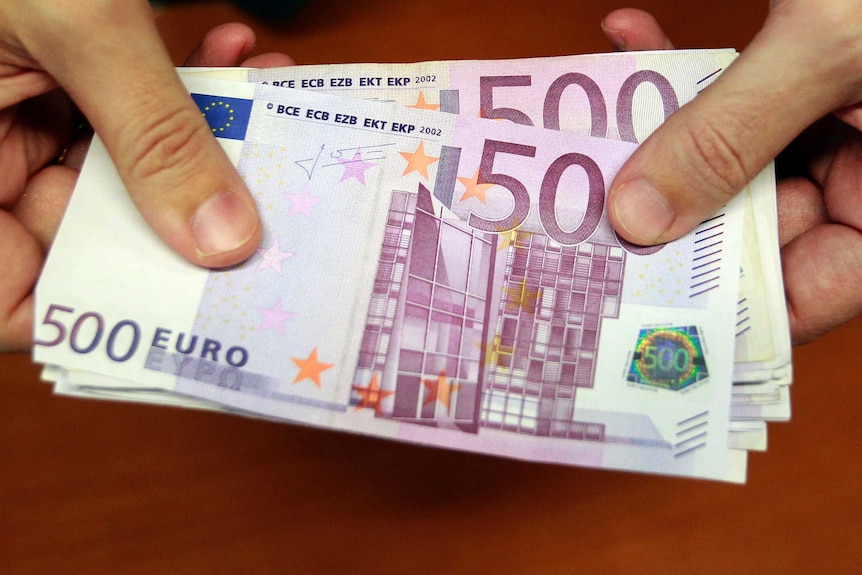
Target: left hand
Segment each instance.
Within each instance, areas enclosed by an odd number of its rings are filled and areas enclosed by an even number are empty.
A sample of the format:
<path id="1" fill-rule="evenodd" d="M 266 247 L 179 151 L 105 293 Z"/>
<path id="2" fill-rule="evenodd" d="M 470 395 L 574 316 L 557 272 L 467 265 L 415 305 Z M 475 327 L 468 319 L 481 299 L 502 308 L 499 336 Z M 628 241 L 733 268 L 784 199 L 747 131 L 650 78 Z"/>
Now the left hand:
<path id="1" fill-rule="evenodd" d="M 0 157 L 3 173 L 0 177 L 0 292 L 0 352 L 25 352 L 32 345 L 34 287 L 76 181 L 89 141 L 89 134 L 81 133 L 82 117 L 69 97 L 59 90 L 51 90 L 50 81 L 41 90 L 46 92 L 0 109 Z M 254 32 L 243 24 L 225 24 L 210 31 L 185 62 L 187 66 L 231 66 L 268 67 L 293 65 L 292 59 L 282 54 L 265 54 L 248 57 L 256 45 Z M 17 88 L 13 84 L 5 95 L 12 98 Z"/>

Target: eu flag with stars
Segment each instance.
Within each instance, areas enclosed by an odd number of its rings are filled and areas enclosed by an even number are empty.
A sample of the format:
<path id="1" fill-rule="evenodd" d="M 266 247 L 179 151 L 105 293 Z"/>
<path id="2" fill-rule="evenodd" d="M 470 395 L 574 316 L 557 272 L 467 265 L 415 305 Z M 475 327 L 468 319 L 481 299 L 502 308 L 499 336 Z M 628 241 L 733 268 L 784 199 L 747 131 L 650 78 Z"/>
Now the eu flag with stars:
<path id="1" fill-rule="evenodd" d="M 215 136 L 221 138 L 244 140 L 253 103 L 252 100 L 200 94 L 190 94 L 201 110 Z"/>

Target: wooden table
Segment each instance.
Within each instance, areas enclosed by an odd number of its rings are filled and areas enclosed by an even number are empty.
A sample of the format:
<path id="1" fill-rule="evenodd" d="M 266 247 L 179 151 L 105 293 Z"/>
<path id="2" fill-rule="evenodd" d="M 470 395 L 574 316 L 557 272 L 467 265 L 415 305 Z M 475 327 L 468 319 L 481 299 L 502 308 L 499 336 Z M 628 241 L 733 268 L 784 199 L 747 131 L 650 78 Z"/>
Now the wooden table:
<path id="1" fill-rule="evenodd" d="M 809 574 L 858 573 L 862 564 L 862 466 L 858 360 L 862 324 L 859 320 L 795 352 L 794 421 L 770 426 L 769 452 L 751 455 L 748 485 L 742 486 L 532 464 L 426 448 L 236 417 L 163 408 L 53 397 L 26 356 L 0 356 L 0 572 L 13 574 L 358 573 L 655 574 Z M 285 51 L 302 63 L 540 56 L 607 50 L 597 23 L 617 3 L 608 1 L 534 0 L 525 3 L 441 0 L 428 3 L 332 0 L 312 2 L 298 18 L 277 28 L 253 22 L 235 9 L 221 3 L 171 7 L 160 12 L 160 26 L 178 63 L 208 27 L 230 19 L 250 22 L 259 30 L 261 51 Z M 680 46 L 744 48 L 766 14 L 766 2 L 683 0 L 639 2 L 658 15 Z"/>

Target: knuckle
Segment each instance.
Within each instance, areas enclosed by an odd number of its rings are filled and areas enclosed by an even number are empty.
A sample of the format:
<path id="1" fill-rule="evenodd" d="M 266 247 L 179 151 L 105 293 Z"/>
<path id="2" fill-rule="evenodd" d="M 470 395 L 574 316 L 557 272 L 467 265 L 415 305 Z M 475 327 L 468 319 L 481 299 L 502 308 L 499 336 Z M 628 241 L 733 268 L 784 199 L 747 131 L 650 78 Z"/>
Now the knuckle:
<path id="1" fill-rule="evenodd" d="M 203 157 L 204 148 L 208 143 L 211 136 L 199 112 L 182 102 L 173 105 L 161 103 L 131 116 L 137 118 L 135 125 L 130 125 L 127 133 L 130 139 L 125 147 L 120 160 L 126 167 L 129 178 L 136 182 L 160 178 L 183 181 L 191 177 L 196 170 L 199 159 Z"/>
<path id="2" fill-rule="evenodd" d="M 703 120 L 692 126 L 688 126 L 684 136 L 690 140 L 687 148 L 695 151 L 694 157 L 689 159 L 689 168 L 693 171 L 695 179 L 702 187 L 704 193 L 715 195 L 718 200 L 727 201 L 742 189 L 756 174 L 756 170 L 748 166 L 745 155 L 714 121 Z"/>

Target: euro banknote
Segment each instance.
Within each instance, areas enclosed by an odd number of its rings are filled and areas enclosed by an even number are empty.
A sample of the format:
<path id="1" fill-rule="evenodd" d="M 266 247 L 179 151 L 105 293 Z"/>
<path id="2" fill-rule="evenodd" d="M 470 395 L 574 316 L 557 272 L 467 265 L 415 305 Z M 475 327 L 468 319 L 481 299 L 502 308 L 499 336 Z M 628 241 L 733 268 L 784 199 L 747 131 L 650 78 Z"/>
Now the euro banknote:
<path id="1" fill-rule="evenodd" d="M 264 220 L 264 239 L 258 254 L 234 269 L 209 272 L 186 263 L 160 242 L 133 208 L 104 148 L 95 140 L 37 289 L 35 360 L 51 365 L 189 396 L 233 410 L 305 424 L 425 444 L 541 461 L 738 481 L 744 478 L 745 454 L 728 446 L 736 321 L 726 310 L 736 308 L 744 218 L 740 198 L 681 240 L 651 249 L 626 244 L 610 228 L 604 208 L 606 187 L 635 145 L 489 120 L 257 84 L 189 80 L 190 91 L 258 201 Z M 703 253 L 716 253 L 716 267 L 703 281 L 691 281 Z"/>
<path id="2" fill-rule="evenodd" d="M 409 107 L 499 119 L 597 137 L 640 143 L 650 135 L 664 120 L 714 82 L 738 55 L 734 50 L 683 50 L 582 55 L 528 59 L 443 61 L 401 64 L 337 64 L 264 69 L 197 70 L 187 72 L 309 90 L 325 91 L 353 97 L 393 102 Z M 778 252 L 777 223 L 773 169 L 770 165 L 743 193 L 746 198 L 744 246 L 737 314 L 738 320 L 735 380 L 742 383 L 769 381 L 789 385 L 792 376 L 791 351 Z"/>
<path id="3" fill-rule="evenodd" d="M 252 70 L 242 69 L 182 69 L 182 73 L 323 91 L 374 100 L 394 102 L 410 107 L 482 116 L 615 139 L 641 142 L 670 114 L 711 84 L 736 57 L 734 50 L 707 50 L 601 54 L 515 60 L 434 62 L 407 64 L 345 64 Z M 763 419 L 789 419 L 789 393 L 782 386 L 791 382 L 790 347 L 778 251 L 774 180 L 770 165 L 746 190 L 741 277 L 737 308 L 737 330 L 734 380 L 747 385 L 735 387 L 733 401 L 741 406 L 733 411 L 733 418 L 751 419 L 758 412 Z M 80 379 L 71 375 L 66 382 Z M 61 389 L 70 392 L 70 384 Z"/>
<path id="4" fill-rule="evenodd" d="M 404 106 L 483 116 L 609 138 L 641 142 L 669 115 L 709 86 L 736 57 L 735 50 L 684 50 L 671 51 L 581 55 L 517 60 L 430 62 L 407 64 L 341 64 L 264 69 L 183 69 L 181 73 L 324 91 L 368 99 L 396 102 Z M 778 253 L 777 222 L 773 171 L 771 165 L 743 191 L 746 201 L 740 288 L 737 307 L 737 331 L 734 380 L 739 384 L 732 398 L 746 408 L 734 411 L 734 417 L 750 418 L 755 404 L 765 420 L 787 420 L 790 415 L 790 391 L 780 388 L 791 383 L 792 371 L 789 334 Z M 773 391 L 769 395 L 762 392 L 761 382 L 767 382 Z"/>
<path id="5" fill-rule="evenodd" d="M 733 50 L 670 51 L 582 55 L 514 60 L 429 62 L 405 64 L 340 64 L 264 69 L 187 70 L 191 73 L 334 93 L 368 99 L 396 102 L 404 106 L 489 117 L 613 139 L 640 142 L 676 110 L 714 82 L 738 54 Z M 778 253 L 777 216 L 773 167 L 769 166 L 741 193 L 746 197 L 740 287 L 737 308 L 737 331 L 734 380 L 741 385 L 735 389 L 733 418 L 787 420 L 790 416 L 789 384 L 792 380 L 791 349 Z M 765 381 L 771 393 L 763 393 Z"/>
<path id="6" fill-rule="evenodd" d="M 261 70 L 215 69 L 180 69 L 182 74 L 250 81 L 328 91 L 367 99 L 389 101 L 412 107 L 453 112 L 462 111 L 459 87 L 473 95 L 470 113 L 533 124 L 529 114 L 543 115 L 542 121 L 550 127 L 620 139 L 642 140 L 670 113 L 714 81 L 737 54 L 732 50 L 709 50 L 627 54 L 605 54 L 499 61 L 433 62 L 414 64 L 349 64 Z M 777 248 L 772 174 L 767 171 L 753 183 L 746 206 L 737 329 L 734 378 L 738 383 L 767 379 L 767 384 L 736 386 L 732 398 L 731 420 L 739 419 L 750 426 L 752 420 L 784 420 L 790 417 L 789 393 L 782 385 L 790 382 L 789 344 L 781 297 L 780 267 L 771 255 Z M 213 409 L 216 405 L 73 370 L 46 373 L 58 393 L 83 396 L 122 397 L 127 400 Z M 616 102 L 621 97 L 626 112 L 611 115 L 631 127 L 620 130 L 614 125 L 598 132 L 590 124 L 607 125 L 607 102 Z M 588 98 L 580 102 L 564 92 L 583 89 Z M 730 430 L 733 445 L 752 445 L 733 437 L 742 433 Z M 766 427 L 759 426 L 760 444 L 765 442 Z M 533 105 L 544 95 L 543 111 Z M 549 108 L 556 115 L 549 119 Z"/>

